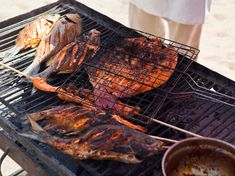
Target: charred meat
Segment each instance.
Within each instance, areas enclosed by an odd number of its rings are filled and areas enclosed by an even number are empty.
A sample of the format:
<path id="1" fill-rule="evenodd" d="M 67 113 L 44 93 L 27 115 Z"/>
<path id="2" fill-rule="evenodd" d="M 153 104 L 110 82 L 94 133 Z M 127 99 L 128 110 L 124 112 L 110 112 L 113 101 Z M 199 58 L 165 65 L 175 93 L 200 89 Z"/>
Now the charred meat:
<path id="1" fill-rule="evenodd" d="M 122 115 L 129 116 L 134 114 L 138 114 L 140 110 L 139 107 L 131 106 L 125 104 L 118 100 L 120 98 L 132 96 L 150 90 L 163 84 L 168 80 L 176 66 L 177 62 L 177 53 L 172 46 L 162 47 L 161 42 L 157 39 L 147 39 L 142 37 L 140 38 L 135 38 L 125 39 L 122 47 L 115 47 L 106 52 L 103 52 L 99 58 L 93 62 L 97 67 L 86 67 L 90 80 L 94 88 L 93 90 L 89 90 L 81 88 L 79 89 L 70 85 L 63 89 L 63 94 L 58 94 L 60 98 L 70 102 L 75 102 L 77 103 L 81 101 L 81 96 L 86 98 L 90 102 L 104 109 L 111 109 L 122 114 Z M 46 78 L 54 71 L 52 70 L 65 72 L 69 68 L 76 68 L 85 60 L 84 54 L 80 54 L 83 57 L 74 59 L 72 54 L 65 54 L 70 57 L 66 58 L 62 51 L 57 54 L 61 59 L 50 60 L 51 66 L 43 72 L 40 77 Z M 74 44 L 69 44 L 64 50 L 68 52 L 68 48 L 74 48 Z M 71 62 L 74 63 L 76 67 L 67 66 L 72 65 Z M 72 61 L 77 59 L 78 64 Z M 64 92 L 68 92 L 67 96 L 65 96 Z M 83 50 L 82 48 L 82 53 L 87 53 Z M 94 37 L 99 35 L 90 35 Z"/>
<path id="2" fill-rule="evenodd" d="M 21 135 L 32 138 L 47 144 L 80 160 L 90 159 L 101 160 L 113 160 L 128 163 L 138 163 L 148 157 L 156 154 L 162 149 L 163 143 L 150 137 L 146 134 L 137 131 L 128 127 L 118 124 L 110 119 L 110 115 L 100 112 L 93 113 L 86 109 L 78 109 L 74 106 L 70 107 L 76 111 L 68 117 L 63 118 L 62 116 L 58 117 L 49 118 L 54 120 L 43 125 L 39 125 L 39 120 L 42 120 L 40 116 L 33 114 L 29 115 L 29 120 L 32 126 L 34 133 L 24 133 Z M 52 110 L 55 111 L 60 111 L 62 107 Z M 71 112 L 68 109 L 63 111 Z M 96 116 L 100 116 L 97 119 Z M 74 114 L 81 114 L 77 115 Z"/>
<path id="3" fill-rule="evenodd" d="M 70 43 L 63 48 L 57 53 L 48 60 L 46 64 L 47 68 L 42 72 L 37 75 L 38 76 L 44 79 L 46 79 L 53 73 L 71 73 L 77 70 L 83 62 L 84 61 L 90 56 L 94 56 L 98 49 L 100 45 L 100 32 L 94 29 L 93 29 L 79 37 L 76 41 Z"/>
<path id="4" fill-rule="evenodd" d="M 37 74 L 40 68 L 41 64 L 45 62 L 54 55 L 60 51 L 63 47 L 72 42 L 76 40 L 77 37 L 81 34 L 82 30 L 82 21 L 79 15 L 77 14 L 65 14 L 65 15 L 60 17 L 60 18 L 53 27 L 48 34 L 44 37 L 43 38 L 38 47 L 36 51 L 36 55 L 33 62 L 28 66 L 24 72 L 29 75 L 33 75 Z"/>
<path id="5" fill-rule="evenodd" d="M 128 38 L 124 40 L 122 46 L 114 47 L 103 53 L 94 63 L 97 67 L 90 67 L 86 68 L 91 82 L 94 88 L 93 93 L 95 97 L 94 99 L 96 104 L 97 105 L 104 108 L 108 108 L 120 111 L 123 107 L 127 107 L 120 102 L 117 98 L 123 98 L 133 96 L 140 93 L 146 92 L 167 82 L 176 66 L 177 65 L 178 55 L 173 46 L 163 47 L 161 43 L 158 39 L 147 39 L 143 37 L 139 38 Z M 132 107 L 133 111 L 134 112 L 138 111 L 138 107 Z"/>
<path id="6" fill-rule="evenodd" d="M 61 18 L 59 14 L 50 14 L 52 15 L 47 15 L 41 16 L 26 25 L 19 33 L 17 37 L 15 46 L 10 50 L 6 51 L 4 61 L 8 61 L 11 57 L 15 55 L 20 51 L 24 49 L 30 48 L 30 47 L 34 48 L 34 47 L 38 46 L 41 41 L 51 30 L 59 19 Z"/>
<path id="7" fill-rule="evenodd" d="M 176 66 L 177 62 L 178 55 L 174 48 L 170 46 L 163 48 L 159 40 L 157 39 L 151 39 L 149 40 L 143 37 L 139 38 L 135 38 L 125 39 L 122 47 L 117 47 L 109 51 L 104 53 L 95 64 L 103 69 L 96 69 L 94 68 L 88 69 L 90 79 L 92 83 L 96 88 L 105 87 L 108 92 L 118 97 L 126 97 L 131 96 L 148 91 L 163 84 L 167 82 Z"/>
<path id="8" fill-rule="evenodd" d="M 80 131 L 85 128 L 86 128 L 91 125 L 102 123 L 111 124 L 122 124 L 134 129 L 144 132 L 146 128 L 140 127 L 142 126 L 135 125 L 127 121 L 121 117 L 115 114 L 109 114 L 105 111 L 97 108 L 93 106 L 89 107 L 74 105 L 62 105 L 64 106 L 59 106 L 53 107 L 47 110 L 42 111 L 33 113 L 27 116 L 36 121 L 47 119 L 49 120 L 48 123 L 50 127 L 55 126 L 55 129 L 66 128 L 67 131 Z"/>

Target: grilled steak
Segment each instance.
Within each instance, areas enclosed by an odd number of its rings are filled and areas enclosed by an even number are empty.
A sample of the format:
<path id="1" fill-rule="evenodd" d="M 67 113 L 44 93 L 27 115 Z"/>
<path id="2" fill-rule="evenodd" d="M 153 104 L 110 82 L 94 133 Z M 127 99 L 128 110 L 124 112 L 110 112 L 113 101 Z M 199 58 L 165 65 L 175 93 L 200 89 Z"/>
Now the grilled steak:
<path id="1" fill-rule="evenodd" d="M 76 38 L 81 34 L 82 28 L 82 21 L 79 15 L 77 14 L 66 14 L 59 19 L 50 31 L 43 39 L 40 43 L 36 51 L 36 55 L 34 61 L 28 66 L 24 72 L 29 75 L 33 75 L 37 74 L 40 68 L 41 64 L 45 62 L 59 51 L 65 46 L 69 43 L 75 41 Z"/>
<path id="2" fill-rule="evenodd" d="M 41 119 L 40 115 L 35 118 L 35 114 L 31 114 L 29 117 L 32 127 L 35 133 L 24 133 L 21 135 L 35 139 L 47 144 L 80 160 L 88 159 L 103 160 L 114 160 L 127 163 L 139 163 L 144 159 L 157 153 L 162 147 L 163 143 L 157 140 L 152 138 L 145 134 L 119 124 L 111 119 L 109 115 L 102 112 L 93 112 L 83 108 L 79 109 L 73 106 L 72 107 L 74 113 L 67 109 L 66 113 L 70 112 L 69 117 L 57 116 L 52 117 L 52 115 L 46 116 L 50 120 L 44 127 L 39 125 L 35 120 Z M 59 107 L 51 111 L 60 111 L 61 107 Z M 74 115 L 79 114 L 81 115 Z"/>

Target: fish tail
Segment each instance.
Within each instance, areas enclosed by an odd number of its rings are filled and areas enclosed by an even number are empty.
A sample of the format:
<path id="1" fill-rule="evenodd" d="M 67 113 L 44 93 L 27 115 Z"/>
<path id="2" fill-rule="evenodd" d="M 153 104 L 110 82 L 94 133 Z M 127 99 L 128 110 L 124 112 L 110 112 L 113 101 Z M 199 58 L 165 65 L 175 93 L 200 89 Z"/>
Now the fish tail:
<path id="1" fill-rule="evenodd" d="M 49 67 L 43 71 L 42 72 L 37 74 L 33 74 L 34 77 L 39 77 L 45 80 L 47 80 L 49 76 L 53 73 L 52 69 Z M 35 94 L 37 91 L 37 90 L 34 86 L 31 91 L 31 95 Z"/>
<path id="2" fill-rule="evenodd" d="M 37 90 L 34 86 L 31 91 L 31 95 L 34 95 L 37 91 Z"/>
<path id="3" fill-rule="evenodd" d="M 34 76 L 35 75 L 39 72 L 40 68 L 40 64 L 35 62 L 34 60 L 23 72 L 24 73 L 30 76 Z"/>
<path id="4" fill-rule="evenodd" d="M 28 119 L 31 125 L 33 130 L 36 132 L 44 132 L 43 128 L 31 117 L 29 115 Z"/>
<path id="5" fill-rule="evenodd" d="M 19 133 L 19 135 L 29 138 L 45 143 L 47 143 L 48 139 L 49 141 L 50 135 L 51 134 L 49 134 L 44 130 L 43 129 L 39 124 L 30 117 L 28 117 L 28 119 L 32 127 L 32 129 L 33 131 L 23 133 Z"/>
<path id="6" fill-rule="evenodd" d="M 33 132 L 26 132 L 24 133 L 18 133 L 19 135 L 32 139 L 45 143 L 47 141 L 45 141 L 40 137 L 41 136 Z"/>
<path id="7" fill-rule="evenodd" d="M 21 49 L 21 48 L 16 45 L 14 46 L 8 50 L 5 51 L 0 53 L 0 57 L 3 62 L 8 62 L 12 60 L 16 54 L 18 54 Z"/>
<path id="8" fill-rule="evenodd" d="M 43 71 L 33 76 L 38 77 L 39 77 L 45 80 L 47 80 L 52 73 L 54 72 L 53 68 L 49 66 L 48 68 L 47 68 Z"/>

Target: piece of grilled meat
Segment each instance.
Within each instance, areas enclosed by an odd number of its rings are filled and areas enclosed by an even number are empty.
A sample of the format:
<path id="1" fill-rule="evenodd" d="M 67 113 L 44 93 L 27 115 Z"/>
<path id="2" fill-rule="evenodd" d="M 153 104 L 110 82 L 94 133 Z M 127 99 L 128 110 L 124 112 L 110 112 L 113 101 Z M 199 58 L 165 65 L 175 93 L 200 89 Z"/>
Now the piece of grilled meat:
<path id="1" fill-rule="evenodd" d="M 95 96 L 95 103 L 99 106 L 105 108 L 112 108 L 120 111 L 118 106 L 117 99 L 120 98 L 128 97 L 151 90 L 152 89 L 158 87 L 167 82 L 176 66 L 177 65 L 178 55 L 173 46 L 163 47 L 161 43 L 158 39 L 147 39 L 143 37 L 139 38 L 128 38 L 124 40 L 122 45 L 118 47 L 114 47 L 108 50 L 101 55 L 94 63 L 95 67 L 90 67 L 86 68 L 91 82 L 94 88 L 93 92 Z"/>
<path id="2" fill-rule="evenodd" d="M 49 123 L 48 123 L 50 127 L 55 126 L 57 130 L 60 127 L 64 127 L 68 131 L 80 131 L 85 128 L 86 128 L 90 125 L 93 125 L 98 123 L 115 124 L 122 124 L 134 129 L 144 132 L 147 131 L 143 127 L 134 124 L 130 122 L 115 114 L 107 114 L 107 112 L 93 106 L 88 107 L 75 105 L 64 105 L 60 106 L 56 106 L 46 110 L 29 114 L 28 117 L 29 117 L 35 121 L 37 121 L 45 119 L 49 119 Z"/>
<path id="3" fill-rule="evenodd" d="M 97 69 L 90 67 L 92 69 L 88 69 L 89 78 L 93 85 L 96 85 L 96 87 L 104 87 L 110 93 L 118 97 L 127 97 L 131 96 L 148 91 L 163 84 L 167 82 L 176 66 L 177 62 L 178 55 L 174 48 L 170 46 L 163 48 L 159 40 L 157 39 L 151 39 L 149 40 L 143 37 L 139 38 L 125 39 L 122 47 L 117 47 L 108 51 L 103 53 L 99 58 L 98 62 L 95 62 L 96 66 L 103 69 Z"/>
<path id="4" fill-rule="evenodd" d="M 101 160 L 113 160 L 132 164 L 141 162 L 143 159 L 156 154 L 162 149 L 163 143 L 157 140 L 152 138 L 146 134 L 137 131 L 125 126 L 118 124 L 110 119 L 110 114 L 87 112 L 87 109 L 79 109 L 78 112 L 82 115 L 74 117 L 74 114 L 70 114 L 69 118 L 54 117 L 52 121 L 48 123 L 44 127 L 39 125 L 35 120 L 40 120 L 38 118 L 34 118 L 32 114 L 30 115 L 29 120 L 32 126 L 34 133 L 24 133 L 20 135 L 32 138 L 47 144 L 80 160 L 90 159 Z"/>
<path id="5" fill-rule="evenodd" d="M 24 49 L 30 48 L 30 47 L 34 48 L 34 47 L 38 46 L 41 41 L 50 31 L 54 26 L 59 19 L 60 19 L 60 15 L 58 14 L 47 14 L 49 15 L 44 15 L 37 18 L 33 21 L 27 24 L 19 33 L 16 40 L 15 46 L 9 50 L 4 53 L 1 53 L 1 54 L 4 58 L 3 62 L 4 61 L 6 62 L 9 60 L 20 51 Z"/>
<path id="6" fill-rule="evenodd" d="M 100 37 L 101 33 L 95 29 L 92 29 L 78 38 L 76 41 L 70 43 L 63 48 L 56 54 L 50 58 L 49 59 L 46 64 L 47 68 L 43 71 L 37 75 L 37 76 L 42 78 L 46 80 L 52 73 L 57 73 L 55 72 L 62 73 L 71 73 L 77 70 L 83 62 L 84 61 L 90 56 L 94 56 L 100 46 Z"/>
<path id="7" fill-rule="evenodd" d="M 82 20 L 78 14 L 66 14 L 60 17 L 60 18 L 53 27 L 50 31 L 42 40 L 37 48 L 35 57 L 32 63 L 25 69 L 24 73 L 25 73 L 32 76 L 33 75 L 37 74 L 40 68 L 41 64 L 45 62 L 50 58 L 56 54 L 58 52 L 65 46 L 70 43 L 76 40 L 79 35 L 81 34 L 82 30 Z"/>

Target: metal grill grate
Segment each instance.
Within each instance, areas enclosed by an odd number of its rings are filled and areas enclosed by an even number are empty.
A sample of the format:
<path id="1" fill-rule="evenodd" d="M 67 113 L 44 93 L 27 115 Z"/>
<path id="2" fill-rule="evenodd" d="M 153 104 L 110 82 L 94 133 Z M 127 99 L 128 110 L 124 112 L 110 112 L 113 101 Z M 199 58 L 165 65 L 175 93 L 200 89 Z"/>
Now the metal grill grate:
<path id="1" fill-rule="evenodd" d="M 198 50 L 164 39 L 138 31 L 129 30 L 129 32 L 124 28 L 117 28 L 118 32 L 114 33 L 101 47 L 95 57 L 88 60 L 83 63 L 80 70 L 71 75 L 61 86 L 62 89 L 69 85 L 71 87 L 79 88 L 79 94 L 87 99 L 93 99 L 93 102 L 104 101 L 104 104 L 108 104 L 109 108 L 117 112 L 116 104 L 121 105 L 124 103 L 128 106 L 132 106 L 136 109 L 141 108 L 141 114 L 154 118 L 157 113 L 163 104 L 168 95 L 174 88 L 176 84 L 196 57 L 198 53 Z M 157 38 L 160 42 L 157 44 L 152 45 L 157 48 L 161 48 L 156 58 L 162 56 L 171 50 L 178 52 L 178 63 L 176 68 L 171 67 L 173 60 L 168 63 L 168 65 L 162 65 L 156 62 L 150 60 L 145 56 L 142 57 L 132 53 L 133 48 L 130 48 L 129 51 L 123 50 L 119 51 L 118 49 L 123 49 L 127 38 L 138 39 L 147 35 L 147 39 L 152 38 Z M 135 73 L 134 69 L 129 65 L 134 59 L 139 65 L 139 69 L 146 68 L 144 71 Z M 148 73 L 155 69 L 161 70 L 168 69 L 168 72 L 175 72 L 167 82 L 169 76 L 165 71 L 160 71 L 156 75 Z M 136 97 L 136 90 L 132 87 L 136 87 L 135 85 L 141 89 L 145 88 L 150 91 L 140 92 Z M 134 117 L 133 120 L 137 120 L 145 124 L 149 122 L 149 120 Z M 93 89 L 89 94 L 83 95 L 84 89 Z M 94 95 L 98 88 L 99 95 L 90 98 L 92 93 Z M 153 53 L 144 51 L 150 58 Z M 155 84 L 163 84 L 159 87 L 154 87 Z M 155 109 L 154 112 L 150 112 L 149 109 Z M 116 103 L 121 98 L 122 102 Z M 109 53 L 113 53 L 113 55 L 109 55 Z M 161 82 L 166 82 L 165 85 Z M 163 50 L 169 48 L 167 51 Z M 126 84 L 122 83 L 120 82 L 126 82 Z M 109 92 L 115 90 L 115 92 Z"/>
<path id="2" fill-rule="evenodd" d="M 198 65 L 187 58 L 196 58 L 198 51 L 171 41 L 160 38 L 164 46 L 173 45 L 176 50 L 180 53 L 177 67 L 170 79 L 163 85 L 140 95 L 133 96 L 130 98 L 121 98 L 122 102 L 134 106 L 141 106 L 141 113 L 161 120 L 203 135 L 222 139 L 235 145 L 235 130 L 234 123 L 235 109 L 228 105 L 203 99 L 198 94 L 192 94 L 185 96 L 179 96 L 178 92 L 188 92 L 192 90 L 190 86 L 191 82 L 187 75 L 188 74 L 200 85 L 209 89 L 213 89 L 226 95 L 235 96 L 234 84 L 229 86 L 230 82 L 227 86 L 223 82 L 215 81 L 218 79 L 222 80 L 226 78 L 214 78 L 220 76 L 212 74 L 208 69 L 202 71 L 202 66 L 195 69 L 191 66 Z M 55 94 L 49 94 L 37 91 L 34 95 L 31 95 L 32 86 L 31 83 L 21 82 L 22 78 L 5 69 L 1 68 L 0 73 L 0 100 L 2 104 L 0 107 L 0 124 L 6 131 L 17 138 L 22 145 L 30 151 L 33 151 L 35 156 L 45 163 L 59 175 L 100 175 L 110 176 L 117 175 L 127 175 L 131 176 L 140 175 L 161 175 L 161 164 L 162 153 L 148 159 L 140 164 L 134 165 L 129 165 L 111 161 L 93 161 L 95 160 L 81 161 L 75 160 L 68 156 L 46 145 L 20 137 L 15 131 L 27 130 L 29 127 L 22 122 L 26 113 L 35 112 L 51 106 L 67 103 L 58 99 Z M 95 28 L 102 32 L 102 46 L 98 54 L 93 59 L 89 60 L 82 65 L 80 70 L 71 75 L 55 75 L 49 80 L 50 84 L 62 87 L 71 83 L 76 86 L 90 88 L 91 86 L 87 73 L 89 69 L 103 69 L 107 72 L 110 71 L 100 65 L 97 66 L 97 62 L 102 53 L 111 50 L 112 46 L 121 44 L 123 38 L 130 37 L 138 37 L 143 35 L 149 38 L 153 36 L 126 28 L 106 17 L 76 2 L 68 1 L 68 4 L 61 4 L 57 3 L 43 8 L 39 11 L 33 12 L 20 18 L 3 23 L 3 27 L 0 31 L 0 49 L 5 50 L 14 45 L 14 41 L 19 31 L 27 22 L 31 21 L 43 13 L 56 12 L 62 14 L 73 11 L 79 12 L 82 17 L 85 31 Z M 136 116 L 130 120 L 147 126 L 149 134 L 180 140 L 188 136 L 163 126 L 145 122 L 142 118 Z M 31 49 L 21 53 L 14 57 L 8 64 L 22 71 L 33 61 L 35 49 Z M 233 100 L 229 99 L 228 103 L 232 104 Z"/>

